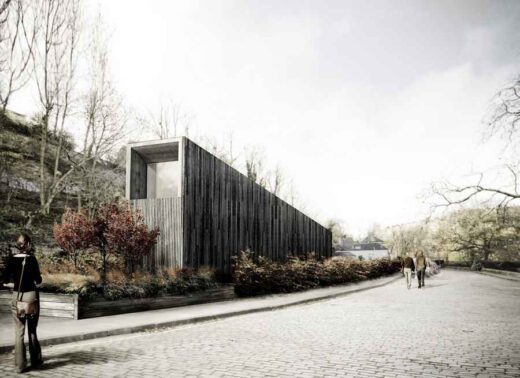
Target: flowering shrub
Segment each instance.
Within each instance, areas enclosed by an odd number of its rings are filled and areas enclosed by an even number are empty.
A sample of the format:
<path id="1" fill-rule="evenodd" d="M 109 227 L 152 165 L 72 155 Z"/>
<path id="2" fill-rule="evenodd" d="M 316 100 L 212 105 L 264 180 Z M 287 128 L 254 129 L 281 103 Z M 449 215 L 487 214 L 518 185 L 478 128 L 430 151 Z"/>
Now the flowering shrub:
<path id="1" fill-rule="evenodd" d="M 258 257 L 258 262 L 254 262 L 250 254 L 242 252 L 234 260 L 233 277 L 236 294 L 240 296 L 250 296 L 275 293 L 282 293 L 299 291 L 321 286 L 326 286 L 351 282 L 374 278 L 394 273 L 400 270 L 400 263 L 396 260 L 383 259 L 364 261 L 354 260 L 338 257 L 321 261 L 310 255 L 303 258 L 290 258 L 285 262 L 275 262 L 262 257 Z"/>

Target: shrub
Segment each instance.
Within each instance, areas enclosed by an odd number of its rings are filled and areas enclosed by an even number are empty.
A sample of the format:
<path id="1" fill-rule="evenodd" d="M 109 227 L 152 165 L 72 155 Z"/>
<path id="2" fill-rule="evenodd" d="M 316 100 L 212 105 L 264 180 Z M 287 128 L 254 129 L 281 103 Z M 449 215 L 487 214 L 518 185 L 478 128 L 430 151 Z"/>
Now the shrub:
<path id="1" fill-rule="evenodd" d="M 159 234 L 159 227 L 149 230 L 148 227 L 144 222 L 144 218 L 139 210 L 133 210 L 128 203 L 122 204 L 115 201 L 104 205 L 98 210 L 98 214 L 96 220 L 96 225 L 98 232 L 98 246 L 100 250 L 104 249 L 108 252 L 117 254 L 124 257 L 125 261 L 128 265 L 132 273 L 139 261 L 150 252 L 156 241 Z"/>
<path id="2" fill-rule="evenodd" d="M 55 224 L 53 228 L 53 235 L 56 242 L 63 250 L 65 252 L 72 257 L 75 267 L 77 267 L 77 261 L 79 252 L 87 249 L 95 243 L 96 232 L 94 222 L 82 211 L 72 211 L 71 209 L 67 209 L 63 215 L 61 224 Z"/>
<path id="3" fill-rule="evenodd" d="M 99 284 L 99 275 L 87 276 L 87 275 L 68 273 L 56 273 L 52 274 L 43 274 L 43 281 L 40 289 L 41 291 L 58 293 L 74 294 L 78 294 L 83 297 L 89 295 L 94 287 Z"/>
<path id="4" fill-rule="evenodd" d="M 93 219 L 89 219 L 82 211 L 67 210 L 62 219 L 62 223 L 54 225 L 54 235 L 57 242 L 67 254 L 73 254 L 75 267 L 77 263 L 78 251 L 84 251 L 91 248 L 99 253 L 101 260 L 101 274 L 103 285 L 107 282 L 107 272 L 113 256 L 116 260 L 122 257 L 129 271 L 133 272 L 140 259 L 150 252 L 156 241 L 159 234 L 159 229 L 148 230 L 140 211 L 134 211 L 127 202 L 122 203 L 114 201 L 100 207 Z M 117 265 L 117 261 L 112 261 L 113 265 Z"/>
<path id="5" fill-rule="evenodd" d="M 73 263 L 69 257 L 69 255 L 63 252 L 51 252 L 43 253 L 37 249 L 35 254 L 37 258 L 42 274 L 55 274 L 68 273 L 84 275 L 95 275 L 99 277 L 99 273 L 101 266 L 101 261 L 99 255 L 94 251 L 88 250 L 78 255 L 76 264 Z M 115 266 L 115 261 L 111 261 L 111 266 Z"/>
<path id="6" fill-rule="evenodd" d="M 128 274 L 118 269 L 112 269 L 107 275 L 104 286 L 98 273 L 94 271 L 92 275 L 72 273 L 43 273 L 42 291 L 58 293 L 78 294 L 83 298 L 103 298 L 107 300 L 114 300 L 126 298 L 147 298 L 165 295 L 185 295 L 189 293 L 196 292 L 218 287 L 218 283 L 215 278 L 215 271 L 207 269 L 196 271 L 189 269 L 171 270 L 164 270 L 154 274 L 146 272 L 136 272 Z"/>
<path id="7" fill-rule="evenodd" d="M 374 278 L 394 273 L 400 270 L 400 263 L 396 260 L 385 259 L 362 261 L 336 257 L 322 261 L 317 259 L 312 255 L 297 258 L 291 257 L 285 262 L 274 262 L 261 256 L 256 263 L 249 253 L 242 252 L 233 259 L 233 276 L 236 294 L 240 296 L 250 296 L 275 293 L 282 293 L 299 291 L 321 286 L 326 286 L 351 282 Z"/>

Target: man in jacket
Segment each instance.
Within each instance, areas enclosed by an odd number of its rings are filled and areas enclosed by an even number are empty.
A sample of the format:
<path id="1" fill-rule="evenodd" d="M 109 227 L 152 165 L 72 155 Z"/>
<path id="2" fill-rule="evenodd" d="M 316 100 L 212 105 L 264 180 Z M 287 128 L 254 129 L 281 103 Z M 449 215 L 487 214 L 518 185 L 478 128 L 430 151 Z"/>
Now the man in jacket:
<path id="1" fill-rule="evenodd" d="M 407 288 L 409 289 L 411 288 L 412 278 L 412 272 L 415 271 L 415 266 L 412 256 L 411 258 L 409 254 L 407 254 L 402 263 L 402 267 L 406 282 Z"/>
<path id="2" fill-rule="evenodd" d="M 418 288 L 424 287 L 425 284 L 424 281 L 426 267 L 427 265 L 426 258 L 423 251 L 421 251 L 423 250 L 419 251 L 416 257 L 417 273 L 418 284 Z"/>

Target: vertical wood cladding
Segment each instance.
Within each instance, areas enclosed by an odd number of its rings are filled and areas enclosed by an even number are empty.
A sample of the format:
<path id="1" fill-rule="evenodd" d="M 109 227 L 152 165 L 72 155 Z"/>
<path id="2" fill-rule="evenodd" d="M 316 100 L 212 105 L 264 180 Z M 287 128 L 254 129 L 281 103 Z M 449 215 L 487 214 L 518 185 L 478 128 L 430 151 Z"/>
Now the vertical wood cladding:
<path id="1" fill-rule="evenodd" d="M 289 255 L 296 255 L 313 251 L 320 256 L 330 256 L 332 252 L 332 237 L 330 231 L 288 204 L 188 139 L 183 137 L 184 161 L 183 206 L 184 266 L 196 267 L 211 266 L 228 273 L 231 266 L 231 257 L 248 247 L 260 256 L 265 256 L 274 260 L 283 260 Z"/>
<path id="2" fill-rule="evenodd" d="M 135 200 L 131 201 L 133 208 L 141 211 L 144 218 L 144 222 L 152 229 L 159 225 L 160 231 L 157 242 L 149 256 L 146 256 L 143 260 L 143 265 L 147 270 L 152 271 L 162 268 L 175 268 L 182 267 L 183 242 L 182 237 L 182 201 L 181 197 L 173 197 L 171 198 L 145 199 Z"/>
<path id="3" fill-rule="evenodd" d="M 132 149 L 131 151 L 130 182 L 130 199 L 143 199 L 147 197 L 147 165 L 143 158 L 136 151 Z"/>

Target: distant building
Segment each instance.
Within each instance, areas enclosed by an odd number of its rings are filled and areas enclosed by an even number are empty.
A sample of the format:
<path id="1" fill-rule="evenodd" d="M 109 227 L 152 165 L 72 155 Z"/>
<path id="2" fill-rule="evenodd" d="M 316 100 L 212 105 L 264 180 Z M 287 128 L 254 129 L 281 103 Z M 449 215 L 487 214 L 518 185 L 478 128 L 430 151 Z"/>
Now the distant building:
<path id="1" fill-rule="evenodd" d="M 342 238 L 340 247 L 338 249 L 334 254 L 334 256 L 340 256 L 354 258 L 361 258 L 365 260 L 370 260 L 380 258 L 386 258 L 390 257 L 389 251 L 386 247 L 383 240 L 378 238 L 373 235 L 370 235 L 359 242 L 355 242 L 351 237 L 345 236 Z"/>
<path id="2" fill-rule="evenodd" d="M 343 235 L 340 240 L 340 244 L 338 248 L 336 249 L 339 251 L 347 251 L 352 250 L 355 243 L 354 239 L 350 236 L 346 235 Z"/>
<path id="3" fill-rule="evenodd" d="M 341 257 L 354 258 L 354 259 L 358 257 L 353 253 L 350 251 L 335 251 L 333 254 L 333 256 L 337 257 Z"/>
<path id="4" fill-rule="evenodd" d="M 389 258 L 390 256 L 389 250 L 385 249 L 373 250 L 362 250 L 361 249 L 357 250 L 349 251 L 352 253 L 358 257 L 358 258 L 362 257 L 363 260 L 370 260 L 382 258 Z"/>

